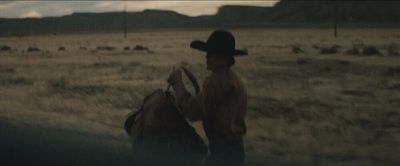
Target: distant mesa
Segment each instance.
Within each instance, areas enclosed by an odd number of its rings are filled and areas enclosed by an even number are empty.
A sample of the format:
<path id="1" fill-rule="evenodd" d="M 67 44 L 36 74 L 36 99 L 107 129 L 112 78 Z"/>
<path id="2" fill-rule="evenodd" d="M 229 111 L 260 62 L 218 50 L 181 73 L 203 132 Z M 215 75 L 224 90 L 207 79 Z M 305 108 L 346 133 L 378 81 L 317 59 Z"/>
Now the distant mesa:
<path id="1" fill-rule="evenodd" d="M 319 28 L 330 27 L 333 20 L 331 9 L 332 10 L 333 1 L 313 1 L 281 0 L 272 7 L 232 6 L 224 6 L 220 7 L 217 13 L 213 15 L 190 16 L 184 15 L 171 11 L 147 10 L 136 12 L 76 13 L 59 17 L 27 18 L 23 19 L 19 18 L 11 19 L 0 18 L 0 36 L 6 36 L 63 33 L 88 32 L 120 32 L 124 27 L 122 25 L 125 17 L 128 21 L 125 26 L 128 31 L 139 29 L 188 28 L 211 28 L 218 27 L 241 28 L 268 28 L 272 27 L 303 28 Z M 337 22 L 339 27 L 400 27 L 400 18 L 398 12 L 400 9 L 400 1 L 366 1 L 354 0 L 352 1 L 337 1 Z"/>
<path id="2" fill-rule="evenodd" d="M 116 49 L 115 47 L 107 46 L 99 46 L 95 49 L 100 50 L 112 51 Z"/>
<path id="3" fill-rule="evenodd" d="M 30 47 L 26 50 L 29 52 L 38 52 L 41 50 L 38 48 L 34 47 Z"/>
<path id="4" fill-rule="evenodd" d="M 0 47 L 0 51 L 12 51 L 11 47 L 4 45 Z"/>

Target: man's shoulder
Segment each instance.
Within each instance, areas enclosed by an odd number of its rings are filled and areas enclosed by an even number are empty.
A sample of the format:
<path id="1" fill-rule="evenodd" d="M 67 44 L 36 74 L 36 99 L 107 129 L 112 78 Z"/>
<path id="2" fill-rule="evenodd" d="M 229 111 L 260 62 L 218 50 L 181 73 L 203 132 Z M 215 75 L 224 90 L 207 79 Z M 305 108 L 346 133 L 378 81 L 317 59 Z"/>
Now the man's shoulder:
<path id="1" fill-rule="evenodd" d="M 238 75 L 237 77 L 237 74 L 232 71 L 229 73 L 231 73 L 230 76 L 230 82 L 231 82 L 237 87 L 244 87 L 244 85 L 242 81 Z"/>
<path id="2" fill-rule="evenodd" d="M 209 86 L 213 86 L 213 87 L 217 86 L 224 87 L 231 87 L 235 89 L 239 89 L 244 87 L 243 83 L 239 77 L 232 71 L 228 71 L 230 72 L 222 73 L 212 73 L 208 76 L 206 77 L 204 81 L 204 85 Z"/>

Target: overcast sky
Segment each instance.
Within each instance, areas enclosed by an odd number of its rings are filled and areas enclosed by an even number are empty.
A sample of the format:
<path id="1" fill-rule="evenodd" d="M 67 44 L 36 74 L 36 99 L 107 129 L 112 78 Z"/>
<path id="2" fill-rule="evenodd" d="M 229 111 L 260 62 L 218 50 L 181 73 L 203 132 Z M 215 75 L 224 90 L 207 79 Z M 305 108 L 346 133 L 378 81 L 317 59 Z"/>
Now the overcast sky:
<path id="1" fill-rule="evenodd" d="M 132 1 L 63 1 L 7 1 L 0 1 L 0 18 L 15 18 L 38 17 L 58 16 L 67 15 L 77 12 L 93 12 L 97 13 L 115 11 L 124 11 L 124 5 L 125 3 L 128 11 L 142 11 L 145 9 L 153 9 L 172 10 L 184 15 L 193 16 L 216 14 L 218 8 L 224 5 L 237 5 L 260 6 L 266 7 L 267 6 L 272 6 L 280 0 L 261 0 L 255 1 L 251 0 L 221 1 L 199 0 L 196 1 L 192 0 L 183 0 L 177 1 L 173 0 L 167 1 L 162 1 L 158 0 L 154 1 L 140 1 L 138 0 Z"/>

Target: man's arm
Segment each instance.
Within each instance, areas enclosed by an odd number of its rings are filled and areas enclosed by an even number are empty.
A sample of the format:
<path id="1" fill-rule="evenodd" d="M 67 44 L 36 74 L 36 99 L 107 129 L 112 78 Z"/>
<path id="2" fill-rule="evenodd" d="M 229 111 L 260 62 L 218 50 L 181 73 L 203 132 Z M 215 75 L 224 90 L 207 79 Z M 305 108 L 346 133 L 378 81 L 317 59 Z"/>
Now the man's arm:
<path id="1" fill-rule="evenodd" d="M 172 73 L 168 79 L 168 83 L 170 83 L 175 93 L 177 104 L 177 105 L 185 115 L 187 118 L 193 121 L 200 120 L 203 118 L 204 107 L 202 103 L 204 97 L 203 96 L 203 92 L 200 92 L 197 96 L 193 97 L 186 89 L 184 84 L 182 80 L 182 77 L 180 71 L 175 71 L 177 72 Z"/>

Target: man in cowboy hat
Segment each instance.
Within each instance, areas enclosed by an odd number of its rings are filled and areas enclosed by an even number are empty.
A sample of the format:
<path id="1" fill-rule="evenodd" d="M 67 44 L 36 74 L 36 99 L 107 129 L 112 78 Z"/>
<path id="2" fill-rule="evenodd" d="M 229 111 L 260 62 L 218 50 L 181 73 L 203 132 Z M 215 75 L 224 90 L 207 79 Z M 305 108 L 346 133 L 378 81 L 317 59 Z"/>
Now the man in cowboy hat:
<path id="1" fill-rule="evenodd" d="M 210 155 L 205 162 L 206 165 L 243 165 L 245 156 L 242 138 L 246 131 L 246 127 L 244 119 L 246 114 L 247 100 L 247 94 L 242 82 L 229 68 L 235 64 L 234 56 L 247 55 L 246 52 L 235 49 L 235 39 L 232 34 L 224 30 L 218 30 L 213 32 L 206 42 L 198 41 L 192 41 L 190 47 L 206 52 L 207 65 L 207 69 L 212 71 L 208 77 L 204 81 L 202 91 L 196 96 L 192 96 L 186 89 L 182 81 L 181 72 L 175 72 L 170 75 L 167 81 L 173 87 L 176 97 L 177 105 L 185 115 L 189 119 L 193 121 L 202 120 L 204 129 L 209 142 Z"/>

